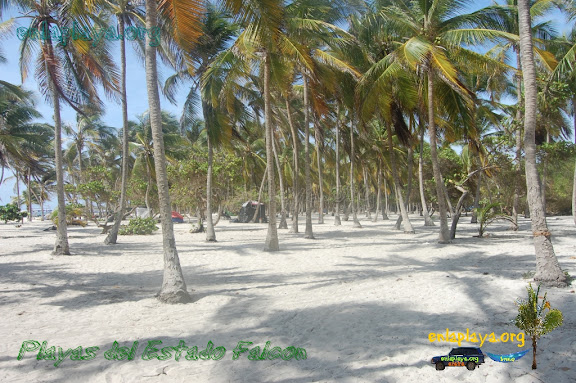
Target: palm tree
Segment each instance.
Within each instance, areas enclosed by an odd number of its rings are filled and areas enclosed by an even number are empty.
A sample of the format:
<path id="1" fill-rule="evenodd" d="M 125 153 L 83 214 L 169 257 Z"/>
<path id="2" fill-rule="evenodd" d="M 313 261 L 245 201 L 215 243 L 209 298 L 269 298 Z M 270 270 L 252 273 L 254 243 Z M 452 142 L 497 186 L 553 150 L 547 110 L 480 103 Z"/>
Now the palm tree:
<path id="1" fill-rule="evenodd" d="M 194 118 L 194 105 L 198 96 L 197 92 L 202 89 L 200 94 L 202 111 L 207 132 L 208 159 L 206 209 L 206 242 L 216 242 L 216 236 L 212 216 L 213 147 L 222 143 L 224 125 L 225 120 L 219 111 L 218 98 L 222 85 L 219 76 L 215 73 L 205 77 L 206 72 L 220 52 L 224 50 L 226 46 L 237 33 L 237 26 L 229 22 L 226 14 L 209 3 L 202 21 L 202 34 L 198 42 L 189 54 L 194 66 L 194 76 L 190 76 L 190 72 L 185 68 L 181 71 L 167 80 L 165 90 L 172 99 L 178 79 L 191 78 L 193 83 L 185 103 L 181 122 L 185 125 L 190 118 Z"/>
<path id="2" fill-rule="evenodd" d="M 90 109 L 97 110 L 102 106 L 97 93 L 99 83 L 109 95 L 116 91 L 118 81 L 117 72 L 110 58 L 107 44 L 103 43 L 91 47 L 89 42 L 82 39 L 72 39 L 65 44 L 54 44 L 51 31 L 57 29 L 62 32 L 66 28 L 73 31 L 73 25 L 83 30 L 89 26 L 88 22 L 95 17 L 87 11 L 84 2 L 71 1 L 63 3 L 38 0 L 21 0 L 16 5 L 27 13 L 22 17 L 30 20 L 29 33 L 23 36 L 21 47 L 20 66 L 23 83 L 27 77 L 29 65 L 34 53 L 38 52 L 36 72 L 42 92 L 52 103 L 54 111 L 55 133 L 55 160 L 57 180 L 58 214 L 59 222 L 54 250 L 54 254 L 63 255 L 70 254 L 67 236 L 62 149 L 62 126 L 60 114 L 60 104 L 61 100 L 73 107 L 77 112 L 84 113 L 80 108 L 89 105 Z"/>
<path id="3" fill-rule="evenodd" d="M 536 164 L 536 154 L 535 135 L 537 108 L 537 80 L 533 49 L 531 27 L 530 4 L 528 0 L 518 0 L 518 8 L 521 61 L 523 72 L 523 79 L 525 95 L 524 143 L 526 155 L 525 168 L 528 196 L 536 256 L 536 274 L 534 279 L 551 285 L 560 286 L 566 286 L 566 277 L 562 271 L 557 260 L 551 240 L 551 233 L 549 232 L 541 196 L 541 190 L 538 172 Z"/>
<path id="4" fill-rule="evenodd" d="M 117 243 L 118 233 L 125 210 L 128 178 L 129 142 L 128 107 L 126 84 L 126 45 L 124 39 L 120 39 L 120 69 L 121 73 L 120 86 L 120 95 L 122 110 L 122 160 L 120 201 L 116 213 L 114 224 L 103 242 L 108 245 Z M 126 27 L 132 26 L 138 23 L 144 24 L 144 16 L 141 8 L 141 4 L 126 0 L 119 0 L 115 2 L 107 2 L 109 10 L 115 15 L 118 23 L 118 31 L 119 35 L 124 36 Z"/>
<path id="5" fill-rule="evenodd" d="M 163 239 L 164 261 L 164 271 L 162 288 L 158 294 L 158 299 L 165 303 L 183 303 L 191 301 L 183 275 L 176 246 L 171 215 L 171 207 L 168 182 L 166 170 L 164 143 L 161 114 L 156 56 L 156 47 L 147 34 L 147 42 L 145 54 L 146 70 L 146 79 L 149 107 L 150 121 L 154 146 L 155 167 L 156 173 Z M 166 1 L 161 3 L 160 10 L 164 19 L 172 22 L 172 30 L 175 41 L 181 46 L 184 51 L 188 51 L 197 39 L 200 33 L 199 13 L 202 9 L 199 1 L 189 0 L 191 1 L 178 2 Z M 157 30 L 157 2 L 152 0 L 146 0 L 146 28 L 150 31 Z"/>
<path id="6" fill-rule="evenodd" d="M 464 65 L 481 68 L 494 60 L 466 48 L 464 44 L 479 44 L 495 38 L 511 38 L 511 34 L 493 29 L 499 26 L 497 21 L 492 20 L 480 11 L 470 14 L 461 14 L 462 10 L 468 5 L 468 1 L 437 0 L 406 3 L 398 0 L 381 10 L 380 15 L 395 31 L 397 42 L 393 51 L 374 65 L 365 77 L 375 79 L 370 94 L 382 89 L 390 78 L 399 78 L 402 72 L 409 71 L 425 78 L 425 83 L 421 85 L 427 92 L 420 92 L 423 101 L 427 99 L 428 115 L 428 127 L 431 157 L 440 216 L 440 227 L 439 242 L 444 243 L 450 242 L 447 219 L 447 208 L 441 171 L 438 161 L 437 127 L 438 119 L 436 111 L 441 104 L 448 114 L 461 116 L 460 118 L 469 121 L 474 95 L 460 80 L 459 68 Z M 436 98 L 448 96 L 453 99 L 438 104 Z"/>

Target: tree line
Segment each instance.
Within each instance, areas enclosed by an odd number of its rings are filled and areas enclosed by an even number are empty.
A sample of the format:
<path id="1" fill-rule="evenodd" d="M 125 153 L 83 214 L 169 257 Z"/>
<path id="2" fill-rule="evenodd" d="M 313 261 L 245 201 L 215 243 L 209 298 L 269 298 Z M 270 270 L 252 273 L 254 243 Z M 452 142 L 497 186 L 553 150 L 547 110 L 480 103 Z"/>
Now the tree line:
<path id="1" fill-rule="evenodd" d="M 27 186 L 23 194 L 30 210 L 33 201 L 42 205 L 54 190 L 57 197 L 59 222 L 54 254 L 70 254 L 65 219 L 67 203 L 85 202 L 88 215 L 116 216 L 104 243 L 115 245 L 121 221 L 128 206 L 144 205 L 161 215 L 165 268 L 160 300 L 167 302 L 189 301 L 175 243 L 171 218 L 172 208 L 193 213 L 206 220 L 206 241 L 217 240 L 211 213 L 237 209 L 239 203 L 258 194 L 258 201 L 266 201 L 269 220 L 264 250 L 279 251 L 278 229 L 300 232 L 299 214 L 305 214 L 304 237 L 314 239 L 312 212 L 318 212 L 318 224 L 329 210 L 337 226 L 350 217 L 355 227 L 361 227 L 358 214 L 386 218 L 391 209 L 398 213 L 397 227 L 408 233 L 416 232 L 408 213 L 419 212 L 429 226 L 437 213 L 439 243 L 448 243 L 455 238 L 456 226 L 463 211 L 489 205 L 508 214 L 515 225 L 521 212 L 531 217 L 537 261 L 536 280 L 562 286 L 566 279 L 557 262 L 546 221 L 546 213 L 576 213 L 576 179 L 569 185 L 576 149 L 566 141 L 576 129 L 572 123 L 576 101 L 575 28 L 561 36 L 548 19 L 553 12 L 564 12 L 571 21 L 576 17 L 573 1 L 506 1 L 469 12 L 472 2 L 451 0 L 413 1 L 309 0 L 293 1 L 265 0 L 179 1 L 23 1 L 0 2 L 0 12 L 15 8 L 30 30 L 115 29 L 123 37 L 128 27 L 160 31 L 160 44 L 150 44 L 151 37 L 127 40 L 145 66 L 149 111 L 132 122 L 128 118 L 130 88 L 126 88 L 126 39 L 119 37 L 120 59 L 112 57 L 110 38 L 93 45 L 89 39 L 71 39 L 65 44 L 45 33 L 42 39 L 23 34 L 19 51 L 22 82 L 33 72 L 45 99 L 53 106 L 53 125 L 33 123 L 39 116 L 34 108 L 33 95 L 22 87 L 0 81 L 0 162 L 3 177 L 6 168 Z M 122 126 L 110 127 L 102 123 L 102 93 L 122 106 Z M 188 90 L 181 115 L 177 117 L 161 111 L 160 92 L 174 103 L 181 86 Z M 64 103 L 77 112 L 75 125 L 62 124 L 60 113 Z M 158 83 L 157 57 L 174 71 L 160 87 Z M 15 18 L 0 23 L 0 34 L 14 32 Z M 72 143 L 63 149 L 62 136 Z"/>

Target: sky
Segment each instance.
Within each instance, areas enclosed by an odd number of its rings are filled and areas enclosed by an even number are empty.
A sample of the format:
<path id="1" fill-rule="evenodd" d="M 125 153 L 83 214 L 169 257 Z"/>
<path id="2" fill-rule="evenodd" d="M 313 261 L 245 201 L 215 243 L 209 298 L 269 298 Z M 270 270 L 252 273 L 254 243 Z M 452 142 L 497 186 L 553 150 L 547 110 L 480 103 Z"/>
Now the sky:
<path id="1" fill-rule="evenodd" d="M 127 50 L 127 82 L 128 118 L 134 120 L 139 115 L 147 111 L 148 105 L 144 65 L 134 54 L 130 44 L 126 44 Z M 19 47 L 20 41 L 14 32 L 11 36 L 1 41 L 2 48 L 8 61 L 0 66 L 0 79 L 15 84 L 22 84 L 19 66 Z M 37 110 L 42 114 L 43 118 L 39 120 L 52 124 L 53 109 L 51 105 L 44 102 L 43 97 L 36 85 L 33 66 L 31 66 L 30 75 L 23 84 L 26 89 L 34 91 L 37 97 Z M 102 118 L 103 122 L 112 127 L 121 128 L 122 122 L 121 102 L 107 100 L 101 92 L 106 112 Z M 179 117 L 188 91 L 185 85 L 180 87 L 177 97 L 179 104 L 175 106 L 162 96 L 161 103 L 162 109 L 170 112 Z M 9 179 L 0 186 L 0 206 L 9 203 L 12 197 L 16 195 L 15 182 Z M 76 120 L 76 114 L 72 107 L 62 105 L 61 116 L 63 123 L 70 123 L 73 127 Z M 158 60 L 160 76 L 163 80 L 175 72 L 171 69 L 166 67 Z M 112 49 L 113 57 L 120 58 L 120 42 L 112 42 Z M 3 20 L 20 15 L 15 12 L 6 12 L 3 16 Z M 29 23 L 25 20 L 18 20 L 18 26 L 27 27 Z M 4 177 L 12 177 L 11 173 L 6 169 Z M 56 201 L 51 201 L 46 204 L 51 207 L 56 205 Z M 64 138 L 63 147 L 68 145 Z M 26 188 L 21 184 L 21 190 Z"/>
<path id="2" fill-rule="evenodd" d="M 128 112 L 129 119 L 134 119 L 138 115 L 144 113 L 148 108 L 147 94 L 145 80 L 145 71 L 143 65 L 130 48 L 130 44 L 126 44 L 127 48 L 127 78 Z M 19 41 L 14 32 L 12 35 L 0 42 L 8 62 L 0 65 L 0 79 L 16 84 L 22 83 L 18 64 L 19 52 Z M 34 91 L 37 95 L 37 109 L 44 117 L 40 120 L 53 124 L 52 115 L 52 107 L 43 101 L 43 97 L 37 88 L 35 78 L 31 74 L 23 84 L 26 89 Z M 108 125 L 120 128 L 122 119 L 121 114 L 121 106 L 119 102 L 107 100 L 103 97 L 106 113 L 101 120 Z M 162 109 L 173 113 L 179 118 L 183 104 L 188 91 L 186 85 L 180 88 L 176 98 L 180 102 L 175 106 L 162 97 L 161 104 Z M 17 195 L 14 189 L 15 183 L 11 179 L 0 185 L 0 205 L 10 202 L 11 197 Z M 74 125 L 77 116 L 71 107 L 62 105 L 62 122 Z M 552 16 L 561 32 L 568 29 L 568 24 L 560 13 L 556 12 Z M 472 2 L 471 11 L 490 5 L 491 1 L 482 0 Z M 159 60 L 159 70 L 163 79 L 173 74 L 173 70 L 164 67 Z M 112 42 L 113 56 L 120 58 L 120 42 Z M 3 20 L 13 17 L 17 18 L 20 14 L 13 11 L 4 12 Z M 26 19 L 18 21 L 18 26 L 28 27 Z M 51 201 L 46 204 L 50 207 L 55 206 L 56 201 Z M 5 177 L 11 177 L 10 171 L 5 171 Z M 66 140 L 62 146 L 67 147 Z M 21 189 L 26 189 L 22 184 Z"/>

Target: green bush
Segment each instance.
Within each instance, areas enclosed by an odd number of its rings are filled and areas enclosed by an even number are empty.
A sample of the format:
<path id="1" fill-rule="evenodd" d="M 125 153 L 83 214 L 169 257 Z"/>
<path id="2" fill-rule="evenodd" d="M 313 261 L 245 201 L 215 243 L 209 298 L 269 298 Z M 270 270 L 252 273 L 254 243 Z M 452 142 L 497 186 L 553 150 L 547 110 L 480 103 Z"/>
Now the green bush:
<path id="1" fill-rule="evenodd" d="M 528 294 L 528 300 L 518 300 L 518 314 L 514 322 L 516 326 L 532 339 L 533 357 L 532 370 L 537 368 L 536 356 L 537 350 L 537 343 L 540 337 L 552 331 L 563 324 L 563 316 L 560 310 L 551 308 L 549 301 L 547 301 L 547 293 L 542 297 L 539 296 L 540 290 L 539 284 L 536 292 L 530 284 L 527 288 Z"/>
<path id="2" fill-rule="evenodd" d="M 78 218 L 82 216 L 83 212 L 84 205 L 74 203 L 70 203 L 65 205 L 66 213 L 66 225 L 77 225 L 85 227 L 87 223 Z M 58 208 L 51 213 L 51 219 L 56 226 L 58 225 Z"/>
<path id="3" fill-rule="evenodd" d="M 6 223 L 9 221 L 20 221 L 22 218 L 27 217 L 27 212 L 22 212 L 16 204 L 8 204 L 4 206 L 0 206 L 0 220 Z"/>
<path id="4" fill-rule="evenodd" d="M 128 225 L 122 225 L 119 231 L 119 235 L 149 235 L 158 229 L 155 220 L 152 218 L 134 218 L 129 221 Z"/>

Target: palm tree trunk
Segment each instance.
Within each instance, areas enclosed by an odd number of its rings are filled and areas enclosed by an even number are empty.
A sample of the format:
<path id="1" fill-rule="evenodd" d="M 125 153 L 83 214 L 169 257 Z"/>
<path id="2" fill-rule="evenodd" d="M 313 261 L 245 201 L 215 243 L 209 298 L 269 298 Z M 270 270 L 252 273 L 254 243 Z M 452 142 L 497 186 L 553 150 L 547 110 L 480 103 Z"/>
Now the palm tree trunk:
<path id="1" fill-rule="evenodd" d="M 155 165 L 162 230 L 164 257 L 164 268 L 162 288 L 157 296 L 160 301 L 166 303 L 183 303 L 191 301 L 183 275 L 176 246 L 171 215 L 171 207 L 165 159 L 164 144 L 162 129 L 160 99 L 158 89 L 158 83 L 156 53 L 156 47 L 150 46 L 150 39 L 147 35 L 146 42 L 145 58 L 146 68 L 146 81 L 149 105 L 150 120 L 154 147 Z M 150 31 L 156 29 L 157 19 L 156 1 L 146 0 L 146 28 Z"/>
<path id="2" fill-rule="evenodd" d="M 318 127 L 318 122 L 315 122 L 315 127 L 314 131 L 315 137 L 317 159 L 319 191 L 319 211 L 318 224 L 324 224 L 324 204 L 323 181 L 322 167 L 321 146 L 322 140 L 320 136 L 319 125 Z"/>
<path id="3" fill-rule="evenodd" d="M 31 222 L 32 220 L 32 193 L 30 185 L 31 174 L 31 170 L 29 167 L 27 175 L 27 179 L 28 201 L 28 221 Z"/>
<path id="4" fill-rule="evenodd" d="M 404 229 L 404 233 L 414 234 L 415 232 L 411 223 L 407 212 L 406 205 L 403 198 L 399 175 L 397 170 L 396 163 L 396 157 L 394 151 L 392 135 L 392 130 L 391 125 L 387 123 L 387 135 L 388 147 L 390 159 L 390 164 L 394 183 L 394 187 L 396 196 L 400 211 L 400 217 L 403 223 Z"/>
<path id="5" fill-rule="evenodd" d="M 335 160 L 336 180 L 336 190 L 335 207 L 335 211 L 334 226 L 341 226 L 340 209 L 340 199 L 341 195 L 340 190 L 340 154 L 339 156 L 340 140 L 339 136 L 340 126 L 339 124 L 340 120 L 340 107 L 338 106 L 337 114 L 336 131 L 335 146 L 336 156 Z M 576 180 L 575 183 L 576 186 Z"/>
<path id="6" fill-rule="evenodd" d="M 145 197 L 145 203 L 148 213 L 149 217 L 153 216 L 149 201 L 149 194 L 152 183 L 151 171 L 150 170 L 150 165 L 147 157 L 146 162 L 146 171 L 148 180 L 146 188 Z"/>
<path id="7" fill-rule="evenodd" d="M 420 139 L 418 172 L 419 188 L 423 217 L 424 215 L 424 226 L 436 226 L 431 218 L 429 213 L 425 196 L 424 187 L 423 159 L 424 141 L 424 126 L 421 115 L 419 120 L 420 128 Z"/>
<path id="8" fill-rule="evenodd" d="M 357 218 L 357 214 L 355 205 L 354 184 L 354 159 L 355 155 L 354 134 L 354 119 L 351 120 L 350 131 L 351 148 L 350 159 L 350 187 L 351 203 L 353 222 L 353 227 L 358 228 L 362 228 L 362 226 Z"/>
<path id="9" fill-rule="evenodd" d="M 383 220 L 387 220 L 390 218 L 388 217 L 389 211 L 389 205 L 388 192 L 387 181 L 385 177 L 384 180 L 384 195 L 385 201 L 382 212 Z"/>
<path id="10" fill-rule="evenodd" d="M 433 69 L 430 63 L 428 65 L 428 80 L 428 124 L 431 158 L 439 208 L 440 224 L 439 243 L 450 243 L 448 224 L 447 221 L 447 209 L 444 189 L 438 157 L 437 148 L 437 135 L 435 122 L 434 101 Z"/>
<path id="11" fill-rule="evenodd" d="M 121 79 L 120 90 L 121 94 L 122 118 L 123 129 L 122 136 L 122 160 L 121 183 L 121 187 L 120 200 L 113 227 L 110 230 L 104 242 L 104 243 L 108 245 L 117 243 L 118 232 L 123 218 L 126 205 L 126 197 L 128 177 L 128 168 L 129 146 L 127 100 L 126 81 L 126 53 L 125 40 L 120 38 L 121 72 Z M 119 30 L 119 34 L 124 36 L 124 29 L 125 25 L 123 16 L 118 18 Z"/>
<path id="12" fill-rule="evenodd" d="M 524 143 L 525 151 L 525 168 L 527 187 L 527 193 L 530 210 L 536 257 L 536 273 L 533 280 L 543 282 L 549 285 L 566 286 L 566 277 L 562 271 L 557 260 L 551 240 L 551 234 L 548 229 L 546 218 L 542 202 L 538 173 L 536 165 L 536 153 L 535 136 L 537 105 L 537 94 L 536 71 L 534 63 L 530 13 L 530 2 L 526 0 L 518 0 L 518 9 L 520 38 L 521 60 L 522 64 L 525 95 Z"/>
<path id="13" fill-rule="evenodd" d="M 216 242 L 216 238 L 212 216 L 212 187 L 213 165 L 213 149 L 212 140 L 210 136 L 211 132 L 209 130 L 207 136 L 208 156 L 207 181 L 206 182 L 207 187 L 206 192 L 207 196 L 206 203 L 206 242 Z M 202 100 L 202 107 L 204 120 L 207 124 L 211 120 L 207 107 L 206 102 Z M 205 129 L 210 129 L 211 127 L 207 125 Z"/>
<path id="14" fill-rule="evenodd" d="M 377 223 L 378 219 L 378 215 L 380 211 L 381 207 L 381 196 L 382 192 L 381 187 L 381 163 L 379 159 L 378 164 L 377 187 L 377 199 L 375 213 L 374 217 L 372 221 Z"/>
<path id="15" fill-rule="evenodd" d="M 56 188 L 58 204 L 57 208 L 58 212 L 57 238 L 53 252 L 54 255 L 70 255 L 67 232 L 66 211 L 64 189 L 64 175 L 62 145 L 62 125 L 61 121 L 59 97 L 53 79 L 49 77 L 49 85 L 52 96 L 55 128 L 55 141 L 54 145 L 55 155 L 56 179 L 57 183 Z M 47 48 L 49 52 L 49 56 L 53 57 L 51 41 L 47 41 Z"/>
<path id="16" fill-rule="evenodd" d="M 576 224 L 576 161 L 575 163 L 574 177 L 573 184 L 572 209 L 574 223 Z M 575 143 L 576 145 L 576 98 L 575 96 L 572 100 L 573 113 L 574 125 L 574 129 L 573 131 Z"/>
<path id="17" fill-rule="evenodd" d="M 365 190 L 366 218 L 371 219 L 371 213 L 370 198 L 370 194 L 368 178 L 368 174 L 367 170 L 365 166 L 363 166 L 364 186 Z"/>
<path id="18" fill-rule="evenodd" d="M 298 148 L 298 133 L 293 123 L 291 112 L 290 104 L 288 98 L 285 99 L 287 114 L 288 121 L 291 131 L 292 135 L 293 147 L 293 188 L 292 186 L 293 194 L 293 207 L 292 222 L 291 226 L 290 233 L 298 233 L 299 231 L 298 223 L 299 209 L 299 190 L 298 183 L 299 171 Z"/>
<path id="19" fill-rule="evenodd" d="M 269 214 L 267 234 L 264 251 L 279 251 L 278 234 L 276 224 L 276 196 L 275 183 L 274 160 L 273 146 L 274 134 L 272 123 L 270 80 L 270 57 L 268 52 L 265 52 L 264 61 L 264 95 L 265 117 L 266 143 L 266 154 L 268 175 Z"/>
<path id="20" fill-rule="evenodd" d="M 479 207 L 480 195 L 481 189 L 481 185 L 483 178 L 483 172 L 479 172 L 478 178 L 478 182 L 475 194 L 474 205 L 474 209 L 472 214 L 471 223 L 476 224 L 477 222 L 477 214 L 476 209 L 480 208 Z M 516 225 L 515 227 L 517 227 L 517 221 L 518 220 L 514 221 Z"/>
<path id="21" fill-rule="evenodd" d="M 250 222 L 254 223 L 258 222 L 262 222 L 262 221 L 264 217 L 260 216 L 260 206 L 265 183 L 267 178 L 267 166 L 264 171 L 264 172 L 259 190 L 258 198 L 257 203 L 257 207 L 252 218 Z"/>
<path id="22" fill-rule="evenodd" d="M 309 239 L 314 239 L 312 224 L 312 185 L 310 163 L 310 126 L 309 109 L 308 82 L 306 76 L 304 76 L 304 111 L 305 119 L 304 117 L 305 131 L 305 172 L 306 194 L 306 217 L 305 234 L 304 238 Z"/>
<path id="23" fill-rule="evenodd" d="M 520 53 L 517 49 L 516 51 L 518 72 L 516 76 L 516 87 L 518 96 L 516 118 L 516 122 L 518 125 L 516 133 L 515 164 L 516 165 L 515 178 L 512 219 L 517 228 L 518 221 L 519 203 L 522 178 L 522 123 L 521 125 L 522 117 L 523 102 L 522 95 L 522 77 L 521 73 L 522 67 Z"/>
<path id="24" fill-rule="evenodd" d="M 280 191 L 281 207 L 281 219 L 278 228 L 281 229 L 288 229 L 286 218 L 285 198 L 284 191 L 284 180 L 283 180 L 281 164 L 280 163 L 277 149 L 275 139 L 272 140 L 275 161 L 278 172 L 279 184 Z"/>

